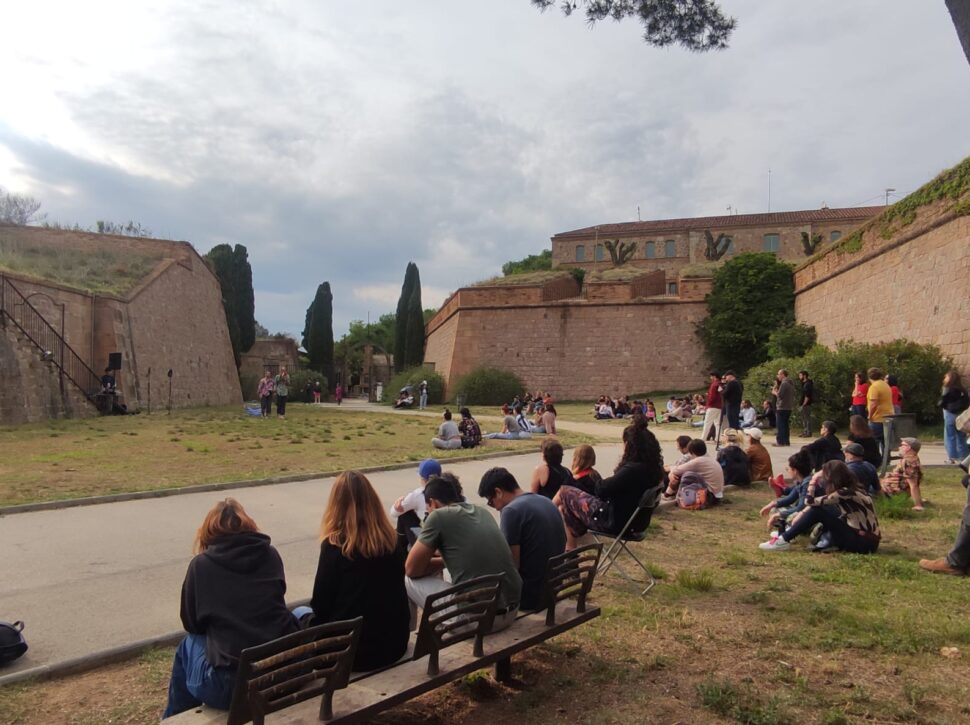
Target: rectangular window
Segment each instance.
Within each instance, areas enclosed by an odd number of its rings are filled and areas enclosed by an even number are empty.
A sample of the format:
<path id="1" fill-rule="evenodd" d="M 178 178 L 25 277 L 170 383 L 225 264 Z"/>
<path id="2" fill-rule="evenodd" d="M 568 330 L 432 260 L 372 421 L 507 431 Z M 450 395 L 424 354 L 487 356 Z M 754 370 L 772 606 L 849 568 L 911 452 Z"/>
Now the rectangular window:
<path id="1" fill-rule="evenodd" d="M 605 258 L 605 252 L 604 245 L 600 244 L 596 244 L 594 251 L 594 261 L 603 261 Z"/>
<path id="2" fill-rule="evenodd" d="M 725 255 L 728 256 L 735 254 L 735 247 L 734 242 L 732 237 L 728 237 L 727 240 L 728 241 L 726 250 L 725 251 Z"/>
<path id="3" fill-rule="evenodd" d="M 585 261 L 585 245 L 577 245 L 575 249 L 575 262 L 581 262 Z"/>
<path id="4" fill-rule="evenodd" d="M 837 230 L 830 232 L 830 241 L 836 241 L 840 239 L 842 235 L 842 232 L 838 230 Z"/>
<path id="5" fill-rule="evenodd" d="M 667 240 L 665 243 L 665 257 L 676 257 L 676 244 L 674 240 Z"/>
<path id="6" fill-rule="evenodd" d="M 676 296 L 678 293 L 678 282 L 667 282 L 667 295 Z"/>
<path id="7" fill-rule="evenodd" d="M 644 254 L 645 258 L 652 259 L 656 257 L 656 243 L 653 241 L 647 241 L 645 244 L 645 250 Z"/>
<path id="8" fill-rule="evenodd" d="M 780 244 L 780 235 L 776 233 L 772 233 L 770 234 L 765 234 L 763 238 L 763 251 L 767 252 L 778 253 Z"/>

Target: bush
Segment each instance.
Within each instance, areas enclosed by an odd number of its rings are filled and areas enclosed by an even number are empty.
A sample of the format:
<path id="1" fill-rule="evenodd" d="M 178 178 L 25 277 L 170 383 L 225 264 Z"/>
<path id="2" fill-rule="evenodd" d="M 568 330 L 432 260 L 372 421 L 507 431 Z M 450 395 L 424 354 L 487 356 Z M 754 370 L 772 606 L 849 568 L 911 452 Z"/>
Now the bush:
<path id="1" fill-rule="evenodd" d="M 418 366 L 403 371 L 392 378 L 385 394 L 385 400 L 391 404 L 396 400 L 400 390 L 408 384 L 413 385 L 416 405 L 418 401 L 418 387 L 422 380 L 426 380 L 428 385 L 428 403 L 437 405 L 444 402 L 444 378 L 431 367 Z"/>
<path id="2" fill-rule="evenodd" d="M 756 405 L 768 395 L 778 369 L 786 368 L 797 384 L 797 371 L 804 369 L 808 371 L 816 386 L 816 400 L 812 417 L 817 421 L 828 419 L 838 422 L 844 432 L 848 419 L 854 373 L 874 366 L 896 376 L 903 395 L 903 412 L 915 414 L 918 422 L 932 424 L 941 421 L 941 414 L 936 405 L 944 373 L 953 365 L 935 345 L 915 343 L 907 340 L 897 340 L 889 342 L 873 344 L 845 341 L 838 343 L 835 350 L 816 345 L 803 356 L 778 358 L 751 369 L 744 382 L 746 396 Z"/>
<path id="3" fill-rule="evenodd" d="M 524 387 L 520 379 L 512 372 L 495 368 L 481 367 L 473 370 L 461 378 L 452 390 L 454 395 L 463 395 L 466 405 L 498 405 L 511 402 L 514 397 L 523 393 Z"/>
<path id="4" fill-rule="evenodd" d="M 288 401 L 293 402 L 312 402 L 313 398 L 311 393 L 309 397 L 303 392 L 308 382 L 312 383 L 319 380 L 322 390 L 322 400 L 328 400 L 328 382 L 325 376 L 320 372 L 308 369 L 299 369 L 297 370 L 289 370 L 290 380 L 288 390 Z"/>
<path id="5" fill-rule="evenodd" d="M 796 323 L 791 325 L 777 329 L 769 335 L 767 350 L 769 359 L 785 357 L 798 357 L 803 356 L 817 343 L 817 334 L 814 326 Z"/>

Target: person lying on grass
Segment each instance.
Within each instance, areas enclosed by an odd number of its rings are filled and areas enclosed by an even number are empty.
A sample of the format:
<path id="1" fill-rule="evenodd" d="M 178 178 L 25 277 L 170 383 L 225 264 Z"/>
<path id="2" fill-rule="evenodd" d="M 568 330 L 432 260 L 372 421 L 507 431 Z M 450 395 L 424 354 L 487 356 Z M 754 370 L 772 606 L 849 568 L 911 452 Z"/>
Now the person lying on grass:
<path id="1" fill-rule="evenodd" d="M 888 495 L 893 495 L 897 493 L 908 493 L 914 502 L 913 511 L 924 511 L 920 487 L 922 480 L 922 473 L 920 460 L 918 455 L 921 445 L 920 440 L 910 437 L 900 439 L 899 450 L 902 458 L 896 465 L 882 480 L 881 484 L 883 492 Z"/>
<path id="2" fill-rule="evenodd" d="M 800 535 L 807 533 L 820 523 L 831 539 L 831 547 L 853 553 L 876 553 L 881 537 L 878 521 L 872 501 L 860 483 L 842 461 L 830 461 L 824 465 L 820 477 L 813 477 L 805 500 L 806 506 L 794 519 L 782 534 L 759 545 L 760 549 L 767 551 L 780 551 L 789 549 L 793 540 Z"/>

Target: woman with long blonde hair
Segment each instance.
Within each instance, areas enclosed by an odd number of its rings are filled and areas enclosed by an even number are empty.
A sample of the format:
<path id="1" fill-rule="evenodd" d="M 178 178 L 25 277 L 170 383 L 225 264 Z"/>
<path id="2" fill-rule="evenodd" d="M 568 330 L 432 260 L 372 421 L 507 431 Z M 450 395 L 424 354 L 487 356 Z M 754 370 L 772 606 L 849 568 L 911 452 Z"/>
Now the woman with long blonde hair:
<path id="1" fill-rule="evenodd" d="M 181 619 L 187 634 L 176 651 L 164 719 L 203 704 L 219 709 L 229 709 L 239 656 L 242 650 L 297 631 L 297 623 L 285 604 L 286 585 L 282 561 L 267 535 L 260 532 L 255 522 L 235 499 L 226 498 L 215 505 L 207 514 L 197 532 L 193 548 L 195 555 L 188 567 L 181 594 Z"/>
<path id="2" fill-rule="evenodd" d="M 358 471 L 345 471 L 334 482 L 321 525 L 321 549 L 311 603 L 314 624 L 363 617 L 363 627 L 353 669 L 357 671 L 371 670 L 396 662 L 407 650 L 410 615 L 404 580 L 404 553 L 398 545 L 398 537 L 377 494 L 366 477 Z"/>

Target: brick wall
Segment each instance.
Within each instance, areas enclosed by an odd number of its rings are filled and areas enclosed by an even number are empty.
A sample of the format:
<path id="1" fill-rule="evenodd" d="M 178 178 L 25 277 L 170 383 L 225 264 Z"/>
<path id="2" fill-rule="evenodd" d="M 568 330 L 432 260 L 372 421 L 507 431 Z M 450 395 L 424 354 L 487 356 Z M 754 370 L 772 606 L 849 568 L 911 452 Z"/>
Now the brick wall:
<path id="1" fill-rule="evenodd" d="M 796 316 L 799 321 L 816 327 L 820 343 L 830 346 L 843 339 L 873 342 L 902 338 L 938 345 L 964 373 L 970 373 L 970 216 L 958 217 L 938 207 L 921 212 L 918 220 L 891 239 L 885 241 L 874 229 L 864 234 L 862 249 L 856 252 L 830 253 L 796 270 Z"/>
<path id="2" fill-rule="evenodd" d="M 462 309 L 429 335 L 425 356 L 450 383 L 476 367 L 486 365 L 511 370 L 519 375 L 528 388 L 547 390 L 560 399 L 590 398 L 602 394 L 619 395 L 646 390 L 695 388 L 703 383 L 705 367 L 702 350 L 694 335 L 695 324 L 706 315 L 705 304 L 671 299 L 608 304 L 593 304 L 577 300 L 535 306 Z"/>
<path id="3" fill-rule="evenodd" d="M 648 271 L 642 275 L 622 281 L 597 281 L 587 282 L 585 286 L 585 296 L 587 300 L 593 302 L 626 301 L 642 297 L 648 297 L 664 295 L 666 291 L 665 287 L 666 273 L 662 270 Z"/>

